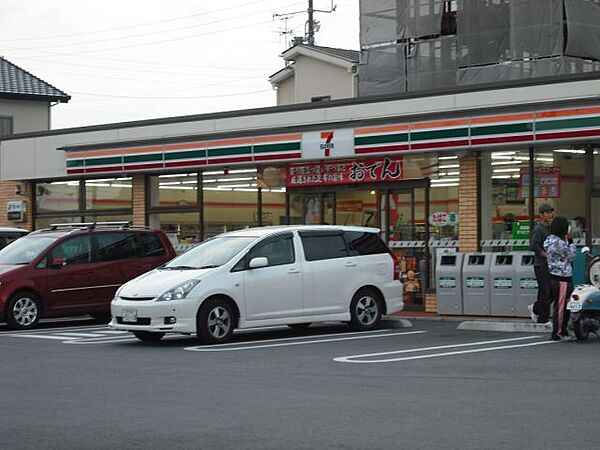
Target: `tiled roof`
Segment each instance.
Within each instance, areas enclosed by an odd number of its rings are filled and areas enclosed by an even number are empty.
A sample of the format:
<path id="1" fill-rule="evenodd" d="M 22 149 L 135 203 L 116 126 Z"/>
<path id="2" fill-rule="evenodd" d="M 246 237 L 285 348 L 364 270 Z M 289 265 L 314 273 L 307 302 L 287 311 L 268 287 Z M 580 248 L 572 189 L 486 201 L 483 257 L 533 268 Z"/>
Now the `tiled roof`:
<path id="1" fill-rule="evenodd" d="M 346 49 L 336 48 L 317 46 L 308 46 L 304 45 L 304 46 L 327 54 L 354 62 L 359 63 L 359 58 L 360 52 L 355 50 L 350 50 Z"/>
<path id="2" fill-rule="evenodd" d="M 15 65 L 4 58 L 0 57 L 0 98 L 6 98 L 53 101 L 64 102 L 68 102 L 71 97 L 67 94 L 28 72 Z"/>

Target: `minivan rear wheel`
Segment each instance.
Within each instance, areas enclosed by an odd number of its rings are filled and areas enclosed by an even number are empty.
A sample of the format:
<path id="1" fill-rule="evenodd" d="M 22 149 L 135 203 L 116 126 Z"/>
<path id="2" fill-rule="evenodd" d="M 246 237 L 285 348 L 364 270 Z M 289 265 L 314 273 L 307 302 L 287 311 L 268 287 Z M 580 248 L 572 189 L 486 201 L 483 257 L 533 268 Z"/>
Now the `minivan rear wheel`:
<path id="1" fill-rule="evenodd" d="M 229 340 L 233 333 L 235 316 L 232 308 L 229 303 L 221 299 L 215 298 L 204 302 L 201 307 L 197 317 L 197 336 L 202 342 L 212 344 L 223 343 Z"/>
<path id="2" fill-rule="evenodd" d="M 350 327 L 355 330 L 364 331 L 373 329 L 377 327 L 381 319 L 382 311 L 378 294 L 373 289 L 367 288 L 362 288 L 353 297 L 350 308 L 351 318 Z"/>
<path id="3" fill-rule="evenodd" d="M 21 292 L 13 295 L 8 302 L 7 309 L 6 320 L 9 327 L 13 329 L 30 329 L 35 327 L 39 321 L 41 313 L 41 302 L 37 296 L 28 292 Z"/>

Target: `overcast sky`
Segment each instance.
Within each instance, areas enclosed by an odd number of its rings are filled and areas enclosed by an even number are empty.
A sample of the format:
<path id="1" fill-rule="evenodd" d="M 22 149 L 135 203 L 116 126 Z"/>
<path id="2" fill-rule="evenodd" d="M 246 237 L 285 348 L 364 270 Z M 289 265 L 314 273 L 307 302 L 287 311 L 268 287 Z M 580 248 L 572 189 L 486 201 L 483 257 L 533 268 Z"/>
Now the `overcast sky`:
<path id="1" fill-rule="evenodd" d="M 52 107 L 52 128 L 58 128 L 241 109 L 275 105 L 275 96 L 267 77 L 283 67 L 281 53 L 286 47 L 285 37 L 280 34 L 286 27 L 286 21 L 273 19 L 272 15 L 304 11 L 287 19 L 287 29 L 303 36 L 308 0 L 300 0 L 95 0 L 86 2 L 79 0 L 0 0 L 0 55 L 72 96 L 70 102 Z M 337 11 L 330 14 L 317 13 L 315 17 L 322 23 L 316 37 L 316 45 L 359 50 L 358 0 L 337 0 Z M 315 9 L 330 10 L 332 0 L 314 0 Z"/>

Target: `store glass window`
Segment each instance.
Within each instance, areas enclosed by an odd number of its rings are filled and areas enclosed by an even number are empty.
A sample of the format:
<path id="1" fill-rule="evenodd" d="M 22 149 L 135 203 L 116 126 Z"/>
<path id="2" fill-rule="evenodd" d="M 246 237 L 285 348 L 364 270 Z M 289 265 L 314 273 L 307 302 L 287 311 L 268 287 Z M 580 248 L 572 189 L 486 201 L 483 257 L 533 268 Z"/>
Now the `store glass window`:
<path id="1" fill-rule="evenodd" d="M 92 180 L 85 180 L 85 188 L 86 210 L 121 209 L 127 209 L 132 208 L 132 181 L 131 177 L 118 177 L 116 178 L 108 178 Z"/>
<path id="2" fill-rule="evenodd" d="M 68 211 L 75 211 L 79 210 L 79 181 L 56 181 L 58 182 L 42 183 L 36 184 L 35 195 L 36 193 L 36 211 L 39 213 L 56 213 Z"/>
<path id="3" fill-rule="evenodd" d="M 126 222 L 133 223 L 133 218 L 132 214 L 128 214 L 112 215 L 102 214 L 104 215 L 89 215 L 84 217 L 84 222 Z"/>
<path id="4" fill-rule="evenodd" d="M 167 174 L 149 177 L 150 200 L 152 207 L 176 207 L 197 206 L 197 192 L 198 188 L 197 183 L 198 178 L 196 173 L 186 173 L 182 174 Z"/>
<path id="5" fill-rule="evenodd" d="M 171 213 L 156 213 L 150 215 L 150 228 L 159 229 L 166 233 L 173 245 L 190 244 L 194 244 L 200 242 L 200 214 L 197 212 L 175 212 Z"/>
<path id="6" fill-rule="evenodd" d="M 286 168 L 282 166 L 268 166 L 266 167 L 260 167 L 257 172 L 257 186 L 261 188 L 262 196 L 262 225 L 265 226 L 286 224 L 285 211 L 286 183 Z"/>
<path id="7" fill-rule="evenodd" d="M 600 191 L 600 147 L 596 147 L 593 152 L 593 157 L 594 163 L 593 161 L 594 166 L 593 170 L 594 178 L 593 187 L 594 185 L 594 190 Z"/>
<path id="8" fill-rule="evenodd" d="M 35 230 L 50 228 L 51 225 L 56 224 L 73 223 L 77 223 L 82 222 L 82 218 L 79 216 L 70 216 L 66 217 L 35 217 Z"/>
<path id="9" fill-rule="evenodd" d="M 209 238 L 223 232 L 258 226 L 259 221 L 258 214 L 258 200 L 257 169 L 239 169 L 212 171 L 203 172 L 203 194 L 204 206 L 205 238 Z"/>

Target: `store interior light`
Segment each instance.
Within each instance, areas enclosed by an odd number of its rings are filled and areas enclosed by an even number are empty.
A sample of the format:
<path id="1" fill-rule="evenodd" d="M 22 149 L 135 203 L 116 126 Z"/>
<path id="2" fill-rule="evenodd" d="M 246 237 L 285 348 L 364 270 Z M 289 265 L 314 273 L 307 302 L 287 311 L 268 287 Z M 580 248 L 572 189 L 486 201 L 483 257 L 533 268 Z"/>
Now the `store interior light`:
<path id="1" fill-rule="evenodd" d="M 440 156 L 439 155 L 438 160 L 455 160 L 459 158 L 456 156 Z"/>
<path id="2" fill-rule="evenodd" d="M 159 178 L 171 178 L 182 177 L 195 176 L 195 174 L 166 174 L 164 175 L 159 175 Z"/>
<path id="3" fill-rule="evenodd" d="M 495 161 L 491 163 L 492 166 L 505 165 L 523 164 L 523 161 L 517 160 L 505 160 L 507 161 L 501 160 L 503 161 Z"/>
<path id="4" fill-rule="evenodd" d="M 459 178 L 440 178 L 438 179 L 432 179 L 431 182 L 434 183 L 439 183 L 454 182 L 458 182 L 459 180 Z"/>
<path id="5" fill-rule="evenodd" d="M 101 187 L 109 187 L 111 186 L 110 183 L 94 183 L 86 182 L 86 186 Z"/>
<path id="6" fill-rule="evenodd" d="M 111 187 L 127 188 L 131 188 L 132 186 L 128 184 L 111 183 L 110 186 Z"/>
<path id="7" fill-rule="evenodd" d="M 431 185 L 432 188 L 449 187 L 455 187 L 459 185 L 458 183 L 454 183 L 448 182 L 446 183 L 440 183 Z"/>
<path id="8" fill-rule="evenodd" d="M 511 175 L 494 175 L 490 178 L 495 179 L 510 179 L 511 177 Z"/>
<path id="9" fill-rule="evenodd" d="M 256 180 L 256 177 L 239 177 L 237 178 L 218 178 L 217 181 L 220 182 L 228 182 L 245 181 L 249 181 Z"/>
<path id="10" fill-rule="evenodd" d="M 546 162 L 554 162 L 554 158 L 552 157 L 537 157 L 536 156 L 535 161 Z"/>
<path id="11" fill-rule="evenodd" d="M 494 174 L 495 173 L 512 172 L 520 172 L 521 169 L 519 168 L 506 168 L 502 169 L 493 169 Z"/>
<path id="12" fill-rule="evenodd" d="M 559 149 L 557 150 L 553 150 L 553 152 L 558 153 L 577 154 L 585 154 L 586 152 L 585 150 L 579 149 Z"/>
<path id="13" fill-rule="evenodd" d="M 439 169 L 451 169 L 458 168 L 461 166 L 458 164 L 444 164 L 442 165 L 438 165 Z"/>

